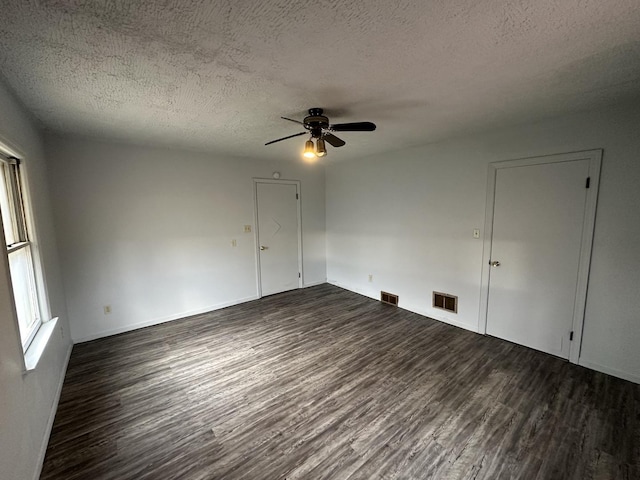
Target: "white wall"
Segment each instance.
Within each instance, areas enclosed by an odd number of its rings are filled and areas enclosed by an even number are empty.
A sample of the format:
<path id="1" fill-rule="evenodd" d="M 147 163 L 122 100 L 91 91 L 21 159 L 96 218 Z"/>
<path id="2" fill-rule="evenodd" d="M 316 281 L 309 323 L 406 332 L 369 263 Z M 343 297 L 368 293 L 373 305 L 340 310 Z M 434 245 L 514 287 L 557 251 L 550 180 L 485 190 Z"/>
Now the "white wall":
<path id="1" fill-rule="evenodd" d="M 640 297 L 637 292 L 640 284 L 640 144 L 640 107 L 632 106 L 566 116 L 544 122 L 476 135 L 386 155 L 332 165 L 327 168 L 327 277 L 329 282 L 375 298 L 383 289 L 399 295 L 401 307 L 478 332 L 482 254 L 482 239 L 472 239 L 472 229 L 484 227 L 488 163 L 496 161 L 600 148 L 604 153 L 581 357 L 581 364 L 640 383 Z M 433 290 L 459 295 L 459 313 L 452 314 L 431 308 L 431 294 Z M 368 282 L 368 274 L 373 274 L 373 282 Z"/>
<path id="2" fill-rule="evenodd" d="M 11 302 L 11 294 L 7 261 L 0 261 L 0 477 L 4 480 L 22 480 L 36 478 L 40 470 L 64 375 L 71 346 L 64 295 L 57 257 L 57 250 L 51 214 L 46 172 L 40 135 L 25 112 L 10 93 L 0 83 L 0 142 L 21 154 L 28 177 L 37 237 L 36 248 L 42 260 L 52 316 L 59 316 L 59 326 L 53 334 L 36 370 L 23 374 L 21 344 Z"/>
<path id="3" fill-rule="evenodd" d="M 325 282 L 326 274 L 324 167 L 320 164 L 310 165 L 297 161 L 274 161 L 225 158 L 199 153 L 127 145 L 86 139 L 49 136 L 46 143 L 50 164 L 50 179 L 72 335 L 77 342 L 210 310 L 257 298 L 257 282 L 254 233 L 243 233 L 244 224 L 254 226 L 253 177 L 271 178 L 273 171 L 280 171 L 283 179 L 300 179 L 303 232 L 303 283 L 307 285 Z M 105 316 L 102 308 L 111 305 L 112 313 Z M 237 240 L 237 247 L 231 247 L 232 238 Z"/>

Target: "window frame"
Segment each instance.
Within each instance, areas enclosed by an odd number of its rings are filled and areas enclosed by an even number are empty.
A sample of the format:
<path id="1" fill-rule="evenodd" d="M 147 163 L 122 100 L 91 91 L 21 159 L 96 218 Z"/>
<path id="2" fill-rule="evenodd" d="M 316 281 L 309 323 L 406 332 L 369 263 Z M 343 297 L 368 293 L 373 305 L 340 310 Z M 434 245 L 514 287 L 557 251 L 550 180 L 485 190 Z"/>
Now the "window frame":
<path id="1" fill-rule="evenodd" d="M 42 267 L 38 252 L 25 168 L 24 163 L 15 156 L 3 149 L 0 149 L 0 167 L 3 171 L 0 181 L 4 181 L 9 207 L 8 215 L 11 219 L 14 241 L 9 245 L 5 237 L 4 214 L 2 220 L 2 237 L 5 241 L 6 254 L 5 258 L 11 289 L 13 303 L 14 317 L 19 335 L 18 339 L 25 357 L 25 371 L 35 368 L 33 361 L 27 361 L 28 351 L 35 343 L 36 337 L 50 318 L 48 300 Z M 10 266 L 11 255 L 21 251 L 26 251 L 28 273 L 27 284 L 29 292 L 27 301 L 31 303 L 34 318 L 28 322 L 28 331 L 23 340 L 23 325 L 18 315 L 17 302 Z"/>

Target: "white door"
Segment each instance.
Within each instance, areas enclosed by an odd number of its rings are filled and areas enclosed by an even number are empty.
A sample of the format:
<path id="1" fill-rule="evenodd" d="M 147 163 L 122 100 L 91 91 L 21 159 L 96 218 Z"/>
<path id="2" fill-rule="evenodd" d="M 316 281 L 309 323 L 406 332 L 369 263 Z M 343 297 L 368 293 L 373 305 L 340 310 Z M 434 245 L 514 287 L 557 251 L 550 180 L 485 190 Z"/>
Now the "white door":
<path id="1" fill-rule="evenodd" d="M 257 211 L 257 233 L 259 252 L 259 270 L 261 293 L 264 296 L 298 288 L 300 284 L 300 271 L 298 195 L 298 184 L 268 183 L 256 182 Z"/>
<path id="2" fill-rule="evenodd" d="M 497 169 L 496 175 L 492 241 L 491 246 L 487 319 L 486 333 L 564 358 L 569 358 L 569 341 L 573 323 L 581 255 L 581 247 L 587 200 L 586 180 L 589 174 L 589 159 L 577 160 Z"/>

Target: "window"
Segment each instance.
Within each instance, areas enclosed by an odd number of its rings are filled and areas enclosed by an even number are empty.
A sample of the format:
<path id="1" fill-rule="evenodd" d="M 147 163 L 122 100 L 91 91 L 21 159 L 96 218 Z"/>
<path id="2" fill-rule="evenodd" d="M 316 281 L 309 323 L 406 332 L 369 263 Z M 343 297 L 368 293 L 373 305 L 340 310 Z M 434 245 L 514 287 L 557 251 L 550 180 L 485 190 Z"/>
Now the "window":
<path id="1" fill-rule="evenodd" d="M 0 210 L 7 249 L 9 267 L 14 296 L 22 346 L 25 353 L 36 334 L 42 322 L 37 293 L 31 240 L 27 220 L 25 215 L 24 188 L 21 177 L 19 160 L 0 155 Z"/>

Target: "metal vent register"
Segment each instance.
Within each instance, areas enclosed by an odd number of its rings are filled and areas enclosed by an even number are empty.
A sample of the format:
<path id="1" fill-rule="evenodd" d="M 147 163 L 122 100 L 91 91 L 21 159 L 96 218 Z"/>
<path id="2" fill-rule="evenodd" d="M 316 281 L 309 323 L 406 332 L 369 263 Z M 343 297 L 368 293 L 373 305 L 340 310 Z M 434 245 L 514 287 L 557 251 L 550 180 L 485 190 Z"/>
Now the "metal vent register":
<path id="1" fill-rule="evenodd" d="M 433 307 L 442 309 L 457 314 L 458 304 L 458 297 L 453 295 L 433 291 Z"/>
<path id="2" fill-rule="evenodd" d="M 382 291 L 381 292 L 381 302 L 392 305 L 397 306 L 398 304 L 399 297 L 397 295 Z"/>

